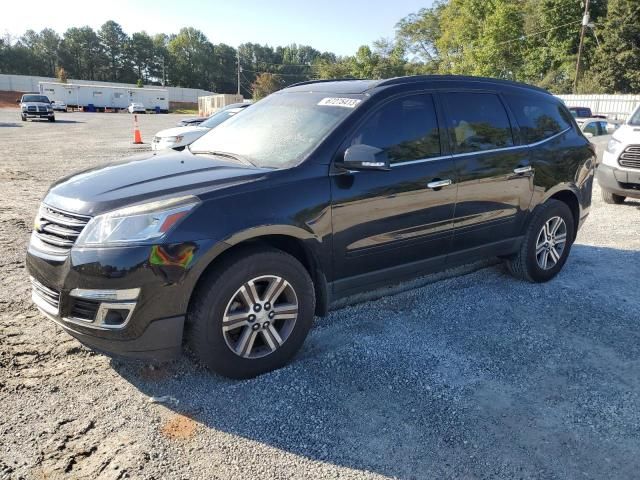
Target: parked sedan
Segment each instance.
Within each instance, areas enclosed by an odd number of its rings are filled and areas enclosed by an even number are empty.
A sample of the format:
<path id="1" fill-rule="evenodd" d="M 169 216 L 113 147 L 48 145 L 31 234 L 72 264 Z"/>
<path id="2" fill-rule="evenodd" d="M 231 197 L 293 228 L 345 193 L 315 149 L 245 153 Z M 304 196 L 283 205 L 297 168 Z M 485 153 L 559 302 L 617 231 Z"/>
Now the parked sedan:
<path id="1" fill-rule="evenodd" d="M 59 111 L 66 112 L 67 110 L 67 106 L 65 102 L 55 100 L 51 102 L 52 109 L 55 111 Z"/>
<path id="2" fill-rule="evenodd" d="M 127 109 L 129 113 L 133 114 L 134 113 L 146 113 L 146 110 L 143 104 L 141 103 L 132 102 L 128 107 Z"/>
<path id="3" fill-rule="evenodd" d="M 249 106 L 249 104 L 233 104 L 235 105 L 226 107 L 210 117 L 199 125 L 195 126 L 176 127 L 158 132 L 154 137 L 152 143 L 152 150 L 162 150 L 169 149 L 182 150 L 188 145 L 208 132 Z"/>
<path id="4" fill-rule="evenodd" d="M 581 118 L 575 120 L 586 137 L 590 138 L 609 134 L 608 125 L 607 120 L 600 118 Z"/>

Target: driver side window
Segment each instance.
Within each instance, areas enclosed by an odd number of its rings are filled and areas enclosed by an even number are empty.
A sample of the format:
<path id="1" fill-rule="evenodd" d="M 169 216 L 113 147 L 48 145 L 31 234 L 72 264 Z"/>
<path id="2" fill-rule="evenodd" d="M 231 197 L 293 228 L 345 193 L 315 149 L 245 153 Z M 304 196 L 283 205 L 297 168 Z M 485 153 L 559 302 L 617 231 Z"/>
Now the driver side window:
<path id="1" fill-rule="evenodd" d="M 428 94 L 416 94 L 395 99 L 385 104 L 369 117 L 352 138 L 350 145 L 363 144 L 379 148 L 386 152 L 391 164 L 424 159 L 440 156 L 441 152 L 439 130 L 432 96 Z"/>

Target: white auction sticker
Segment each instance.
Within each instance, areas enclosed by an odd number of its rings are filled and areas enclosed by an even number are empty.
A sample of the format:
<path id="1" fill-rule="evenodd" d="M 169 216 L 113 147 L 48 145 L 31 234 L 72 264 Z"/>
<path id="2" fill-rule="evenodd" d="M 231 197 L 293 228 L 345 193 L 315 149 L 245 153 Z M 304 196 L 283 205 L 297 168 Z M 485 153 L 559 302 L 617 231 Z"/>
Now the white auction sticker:
<path id="1" fill-rule="evenodd" d="M 329 106 L 334 106 L 348 108 L 354 108 L 362 101 L 359 99 L 349 98 L 329 97 L 325 97 L 316 105 Z"/>

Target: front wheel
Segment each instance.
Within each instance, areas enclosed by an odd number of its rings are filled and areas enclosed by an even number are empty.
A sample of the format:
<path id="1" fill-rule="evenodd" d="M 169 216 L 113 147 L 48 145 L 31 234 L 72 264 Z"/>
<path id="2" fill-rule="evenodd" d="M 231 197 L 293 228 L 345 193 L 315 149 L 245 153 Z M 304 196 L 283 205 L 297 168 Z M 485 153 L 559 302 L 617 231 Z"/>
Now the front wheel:
<path id="1" fill-rule="evenodd" d="M 270 248 L 253 248 L 240 251 L 228 257 L 210 271 L 200 284 L 189 312 L 188 337 L 193 351 L 208 368 L 222 375 L 233 378 L 250 378 L 284 366 L 301 347 L 312 324 L 315 304 L 314 289 L 310 276 L 301 263 L 289 254 Z"/>
<path id="2" fill-rule="evenodd" d="M 626 197 L 618 195 L 608 191 L 601 189 L 601 196 L 604 202 L 608 204 L 620 204 L 624 203 Z"/>
<path id="3" fill-rule="evenodd" d="M 545 282 L 556 276 L 565 264 L 574 240 L 575 225 L 572 212 L 566 204 L 552 198 L 539 207 L 534 213 L 518 252 L 506 260 L 507 267 L 511 274 L 518 278 L 532 282 Z"/>
<path id="4" fill-rule="evenodd" d="M 23 115 L 21 115 L 21 119 L 24 123 L 25 122 L 27 121 L 27 117 Z"/>
<path id="5" fill-rule="evenodd" d="M 48 120 L 50 122 L 55 122 L 55 117 L 49 117 Z"/>

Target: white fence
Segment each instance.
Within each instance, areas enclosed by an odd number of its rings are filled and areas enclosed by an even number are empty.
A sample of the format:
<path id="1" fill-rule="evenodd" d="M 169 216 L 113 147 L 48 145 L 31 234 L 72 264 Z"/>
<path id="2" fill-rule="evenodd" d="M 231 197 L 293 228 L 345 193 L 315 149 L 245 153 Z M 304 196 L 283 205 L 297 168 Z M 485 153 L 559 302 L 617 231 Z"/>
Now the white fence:
<path id="1" fill-rule="evenodd" d="M 640 95 L 616 95 L 594 94 L 557 95 L 568 107 L 578 106 L 587 107 L 591 109 L 594 114 L 603 114 L 612 120 L 624 121 L 640 103 Z"/>
<path id="2" fill-rule="evenodd" d="M 39 82 L 57 82 L 57 78 L 45 77 L 16 75 L 0 74 L 0 91 L 36 92 L 39 91 Z M 215 92 L 210 92 L 205 90 L 179 87 L 165 87 L 168 91 L 170 102 L 182 102 L 197 103 L 200 96 L 212 95 Z M 126 84 L 122 83 L 69 79 L 69 83 L 84 84 L 120 87 L 136 87 L 136 84 Z M 156 85 L 151 88 L 158 88 Z"/>

